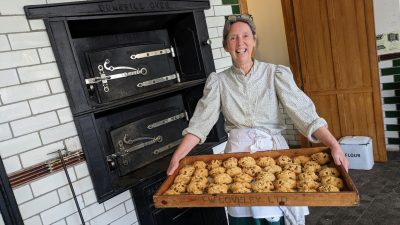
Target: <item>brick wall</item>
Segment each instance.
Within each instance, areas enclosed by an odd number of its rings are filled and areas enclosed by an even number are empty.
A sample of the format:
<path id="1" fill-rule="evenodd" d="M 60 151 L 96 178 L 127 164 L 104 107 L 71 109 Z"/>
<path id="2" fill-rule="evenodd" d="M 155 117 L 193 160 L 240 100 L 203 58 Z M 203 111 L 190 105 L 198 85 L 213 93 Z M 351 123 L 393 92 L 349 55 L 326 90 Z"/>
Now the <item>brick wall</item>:
<path id="1" fill-rule="evenodd" d="M 55 3 L 72 1 L 46 0 L 0 0 L 0 154 L 3 160 L 7 173 L 11 173 L 56 157 L 47 153 L 63 148 L 73 151 L 81 148 L 65 92 L 44 25 L 43 20 L 26 20 L 23 9 L 24 5 Z M 64 172 L 58 172 L 14 189 L 15 196 L 25 224 L 30 225 L 45 225 L 49 224 L 60 225 L 72 225 L 81 224 Z M 97 202 L 86 164 L 82 163 L 69 168 L 69 173 L 71 177 L 86 224 L 91 225 L 113 224 L 111 225 L 138 224 L 131 194 L 127 191 L 101 204 Z M 212 7 L 205 11 L 209 34 L 212 41 L 212 51 L 217 71 L 221 71 L 232 64 L 230 57 L 222 47 L 222 33 L 225 16 L 232 14 L 232 7 L 228 4 L 223 4 L 221 0 L 210 0 Z M 290 144 L 295 146 L 298 142 L 296 130 L 291 129 L 284 132 Z M 294 128 L 289 119 L 287 121 L 289 128 Z M 0 225 L 4 222 L 0 219 Z"/>

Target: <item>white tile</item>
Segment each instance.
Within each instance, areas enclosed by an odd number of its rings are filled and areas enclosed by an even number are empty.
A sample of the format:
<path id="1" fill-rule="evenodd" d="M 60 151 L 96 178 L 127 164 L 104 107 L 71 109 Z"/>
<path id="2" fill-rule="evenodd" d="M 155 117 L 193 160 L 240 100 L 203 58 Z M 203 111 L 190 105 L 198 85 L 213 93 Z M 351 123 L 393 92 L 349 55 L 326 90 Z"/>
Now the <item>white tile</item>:
<path id="1" fill-rule="evenodd" d="M 0 93 L 2 101 L 6 104 L 20 101 L 34 98 L 44 96 L 50 94 L 50 91 L 48 86 L 46 82 L 44 81 L 41 81 L 37 82 L 20 85 L 3 88 L 0 89 Z"/>
<path id="2" fill-rule="evenodd" d="M 385 126 L 387 124 L 398 124 L 397 118 L 384 118 L 384 122 Z"/>
<path id="3" fill-rule="evenodd" d="M 20 204 L 29 200 L 33 199 L 33 195 L 31 190 L 29 186 L 30 185 L 25 185 L 18 187 L 14 189 L 13 188 L 14 195 L 18 204 Z"/>
<path id="4" fill-rule="evenodd" d="M 80 179 L 84 177 L 89 176 L 89 173 L 88 168 L 86 162 L 82 162 L 84 163 L 81 163 L 75 166 L 75 171 L 78 179 Z"/>
<path id="5" fill-rule="evenodd" d="M 399 132 L 395 131 L 384 131 L 385 137 L 386 138 L 399 138 Z"/>
<path id="6" fill-rule="evenodd" d="M 231 58 L 225 57 L 227 58 L 223 58 L 217 59 L 215 61 L 215 65 L 216 69 L 224 68 L 226 67 L 230 67 L 232 64 L 232 62 Z"/>
<path id="7" fill-rule="evenodd" d="M 130 199 L 126 201 L 125 202 L 125 207 L 128 213 L 129 212 L 134 211 L 135 209 L 133 202 L 133 201 L 134 200 Z"/>
<path id="8" fill-rule="evenodd" d="M 33 217 L 32 217 L 28 219 L 24 220 L 24 225 L 42 225 L 42 224 L 41 220 L 39 216 L 35 216 Z"/>
<path id="9" fill-rule="evenodd" d="M 222 5 L 222 0 L 210 0 L 210 5 Z"/>
<path id="10" fill-rule="evenodd" d="M 58 110 L 57 111 L 58 116 L 60 121 L 60 123 L 64 123 L 68 122 L 73 121 L 73 116 L 71 111 L 69 107 L 66 108 Z"/>
<path id="11" fill-rule="evenodd" d="M 45 144 L 57 141 L 73 136 L 77 135 L 77 133 L 75 125 L 72 121 L 71 123 L 63 124 L 59 126 L 40 131 L 40 135 L 43 142 L 43 144 Z"/>
<path id="12" fill-rule="evenodd" d="M 23 6 L 27 5 L 46 4 L 46 0 L 1 0 L 0 3 L 0 15 L 17 15 L 15 14 L 25 15 L 24 11 Z"/>
<path id="13" fill-rule="evenodd" d="M 224 26 L 225 22 L 225 17 L 221 16 L 216 16 L 218 17 L 207 17 L 206 20 L 207 26 L 208 28 L 215 27 Z"/>
<path id="14" fill-rule="evenodd" d="M 231 5 L 222 5 L 220 6 L 215 6 L 213 7 L 215 12 L 215 16 L 223 16 L 232 15 L 232 9 Z"/>
<path id="15" fill-rule="evenodd" d="M 230 57 L 230 54 L 228 52 L 227 53 L 223 47 L 221 49 L 221 57 Z"/>
<path id="16" fill-rule="evenodd" d="M 69 106 L 69 105 L 66 94 L 64 93 L 60 93 L 62 94 L 53 95 L 35 99 L 29 101 L 33 114 L 37 114 L 63 108 Z"/>
<path id="17" fill-rule="evenodd" d="M 55 79 L 49 80 L 49 82 L 50 88 L 52 93 L 56 93 L 65 92 L 65 91 L 61 78 L 57 78 Z"/>
<path id="18" fill-rule="evenodd" d="M 398 145 L 386 145 L 387 152 L 388 151 L 396 151 L 400 150 L 400 146 Z"/>
<path id="19" fill-rule="evenodd" d="M 6 123 L 4 124 L 0 124 L 0 141 L 2 141 L 12 138 L 12 135 L 11 130 L 8 124 Z"/>
<path id="20" fill-rule="evenodd" d="M 63 170 L 58 172 L 50 174 L 50 175 L 43 178 L 39 180 L 34 181 L 30 184 L 33 192 L 33 195 L 36 197 L 44 194 L 45 193 L 55 190 L 67 184 L 68 182 L 64 171 Z M 73 182 L 76 178 L 74 174 L 72 169 L 68 169 L 71 181 Z"/>
<path id="21" fill-rule="evenodd" d="M 381 76 L 380 79 L 380 83 L 390 83 L 394 82 L 394 76 L 392 75 L 388 75 L 390 76 Z"/>
<path id="22" fill-rule="evenodd" d="M 22 167 L 22 166 L 18 157 L 19 156 L 14 156 L 12 157 L 4 159 L 3 157 L 3 161 L 5 169 L 7 172 L 7 174 L 9 174 L 17 171 L 23 168 Z"/>
<path id="23" fill-rule="evenodd" d="M 12 139 L 6 141 L 0 142 L 0 153 L 1 157 L 5 158 L 10 156 L 19 154 L 27 150 L 35 148 L 41 145 L 41 143 L 39 137 L 37 133 L 33 133 L 28 135 Z"/>
<path id="24" fill-rule="evenodd" d="M 59 124 L 58 118 L 55 112 L 51 112 L 43 114 L 42 114 L 23 119 L 18 120 L 10 123 L 14 135 L 18 136 L 36 131 L 42 130 L 47 128 L 55 126 Z"/>
<path id="25" fill-rule="evenodd" d="M 47 210 L 41 213 L 40 215 L 42 219 L 43 223 L 43 225 L 48 225 L 61 219 L 76 212 L 77 210 L 76 206 L 75 205 L 74 200 L 69 200 L 69 201 L 62 203 Z"/>
<path id="26" fill-rule="evenodd" d="M 126 191 L 104 202 L 105 209 L 108 210 L 122 203 L 128 199 L 131 199 L 131 195 L 129 191 Z"/>
<path id="27" fill-rule="evenodd" d="M 19 206 L 22 218 L 25 219 L 37 214 L 43 211 L 59 204 L 59 200 L 56 192 L 54 191 L 55 192 L 48 193 L 44 195 L 27 202 L 20 205 Z"/>
<path id="28" fill-rule="evenodd" d="M 19 84 L 19 80 L 18 78 L 17 71 L 14 69 L 9 69 L 11 70 L 6 70 L 0 71 L 0 88 L 3 87 Z"/>
<path id="29" fill-rule="evenodd" d="M 212 51 L 213 59 L 215 60 L 216 59 L 221 58 L 221 53 L 220 49 L 213 49 Z"/>
<path id="30" fill-rule="evenodd" d="M 20 68 L 17 69 L 18 71 L 19 76 L 22 83 L 36 81 L 60 77 L 60 75 L 56 63 L 50 63 L 46 64 L 43 64 L 32 66 Z"/>
<path id="31" fill-rule="evenodd" d="M 380 61 L 378 65 L 379 65 L 379 68 L 388 68 L 393 67 L 393 61 L 391 60 L 383 60 L 385 61 Z"/>
<path id="32" fill-rule="evenodd" d="M 209 28 L 208 30 L 209 38 L 214 38 L 218 37 L 218 33 L 217 28 Z"/>
<path id="33" fill-rule="evenodd" d="M 29 23 L 32 30 L 43 30 L 47 29 L 45 27 L 44 21 L 41 19 L 35 19 L 33 20 L 29 20 Z"/>
<path id="34" fill-rule="evenodd" d="M 52 48 L 50 47 L 47 47 L 43 48 L 39 48 L 38 51 L 40 59 L 42 63 L 54 62 L 55 60 L 54 54 Z"/>
<path id="35" fill-rule="evenodd" d="M 394 97 L 395 95 L 395 91 L 393 90 L 384 90 L 382 92 L 381 90 L 381 95 L 382 99 L 384 97 Z"/>
<path id="36" fill-rule="evenodd" d="M 22 16 L 1 16 L 0 19 L 0 33 L 6 33 L 19 32 L 30 31 L 29 26 L 27 21 L 25 15 L 20 15 Z"/>
<path id="37" fill-rule="evenodd" d="M 382 109 L 385 111 L 394 111 L 398 110 L 396 108 L 396 104 L 384 104 L 383 106 L 382 104 Z"/>
<path id="38" fill-rule="evenodd" d="M 90 220 L 100 215 L 105 212 L 105 210 L 103 204 L 101 204 L 95 203 L 83 209 L 82 211 L 83 219 L 84 217 L 85 221 Z"/>
<path id="39" fill-rule="evenodd" d="M 40 63 L 39 57 L 36 50 L 35 49 L 31 49 L 29 50 L 11 51 L 5 52 L 1 52 L 0 55 L 0 69 L 5 69 L 17 67 L 21 66 L 25 66 L 32 65 Z"/>
<path id="40" fill-rule="evenodd" d="M 104 213 L 90 221 L 92 223 L 90 224 L 102 225 L 106 225 L 120 218 L 126 214 L 125 209 L 123 205 L 120 205 Z"/>
<path id="41" fill-rule="evenodd" d="M 67 224 L 65 220 L 63 219 L 61 220 L 56 222 L 51 225 L 66 225 Z"/>
<path id="42" fill-rule="evenodd" d="M 223 37 L 223 27 L 224 29 L 223 25 L 218 27 L 217 26 L 217 30 L 220 37 Z"/>
<path id="43" fill-rule="evenodd" d="M 11 50 L 11 48 L 6 35 L 0 35 L 0 51 L 7 51 Z"/>
<path id="44" fill-rule="evenodd" d="M 73 183 L 74 190 L 76 195 L 79 195 L 92 189 L 93 189 L 93 185 L 90 177 L 86 177 L 86 178 L 81 179 L 74 182 Z M 58 191 L 60 198 L 61 201 L 65 201 L 72 198 L 72 193 L 69 186 L 65 186 L 65 187 L 59 189 Z"/>
<path id="45" fill-rule="evenodd" d="M 9 34 L 8 36 L 11 46 L 12 50 L 17 50 L 33 48 L 46 47 L 50 46 L 50 42 L 47 33 L 44 31 L 40 31 L 36 32 L 22 33 L 13 34 Z"/>
<path id="46" fill-rule="evenodd" d="M 94 190 L 91 190 L 87 192 L 82 194 L 83 199 L 85 206 L 93 204 L 93 203 L 97 202 L 97 200 Z"/>
<path id="47" fill-rule="evenodd" d="M 8 122 L 14 120 L 26 117 L 31 115 L 31 112 L 29 106 L 27 102 L 21 102 L 19 103 L 12 104 L 8 105 L 5 105 L 0 107 L 0 123 Z"/>
<path id="48" fill-rule="evenodd" d="M 136 213 L 135 212 L 131 212 L 117 220 L 112 223 L 109 224 L 111 225 L 131 225 L 132 223 L 137 221 Z"/>
<path id="49" fill-rule="evenodd" d="M 80 141 L 78 136 L 74 136 L 76 137 L 72 137 L 64 140 L 65 145 L 67 150 L 70 151 L 75 151 L 80 150 L 82 149 Z"/>
<path id="50" fill-rule="evenodd" d="M 212 6 L 210 9 L 204 10 L 205 15 L 206 17 L 213 16 L 214 16 L 214 10 Z"/>
<path id="51" fill-rule="evenodd" d="M 64 148 L 63 142 L 57 142 L 52 144 L 38 148 L 20 154 L 21 161 L 24 168 L 26 168 L 39 163 L 55 158 L 58 154 L 48 154 L 50 153 Z"/>

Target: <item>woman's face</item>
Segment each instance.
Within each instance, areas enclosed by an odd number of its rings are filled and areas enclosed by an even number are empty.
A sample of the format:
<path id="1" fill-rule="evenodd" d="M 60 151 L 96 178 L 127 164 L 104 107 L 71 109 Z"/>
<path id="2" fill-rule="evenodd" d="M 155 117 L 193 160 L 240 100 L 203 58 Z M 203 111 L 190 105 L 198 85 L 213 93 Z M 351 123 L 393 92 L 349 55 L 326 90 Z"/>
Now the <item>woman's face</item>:
<path id="1" fill-rule="evenodd" d="M 253 49 L 256 44 L 255 37 L 252 33 L 251 29 L 246 23 L 242 22 L 237 22 L 232 24 L 229 33 L 227 37 L 225 50 L 230 53 L 234 64 L 238 66 L 244 65 L 252 62 L 251 58 Z"/>

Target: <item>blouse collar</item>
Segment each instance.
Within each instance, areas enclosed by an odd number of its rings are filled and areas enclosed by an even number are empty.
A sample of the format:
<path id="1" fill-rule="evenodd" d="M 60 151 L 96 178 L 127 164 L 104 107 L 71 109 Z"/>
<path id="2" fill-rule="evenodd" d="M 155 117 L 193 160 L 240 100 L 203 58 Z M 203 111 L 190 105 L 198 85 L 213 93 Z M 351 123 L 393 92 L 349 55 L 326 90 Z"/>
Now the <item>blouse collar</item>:
<path id="1" fill-rule="evenodd" d="M 258 60 L 254 59 L 254 61 L 253 65 L 250 70 L 247 76 L 246 77 L 242 70 L 234 65 L 232 65 L 231 69 L 234 74 L 247 79 L 252 75 L 258 66 L 259 63 Z"/>

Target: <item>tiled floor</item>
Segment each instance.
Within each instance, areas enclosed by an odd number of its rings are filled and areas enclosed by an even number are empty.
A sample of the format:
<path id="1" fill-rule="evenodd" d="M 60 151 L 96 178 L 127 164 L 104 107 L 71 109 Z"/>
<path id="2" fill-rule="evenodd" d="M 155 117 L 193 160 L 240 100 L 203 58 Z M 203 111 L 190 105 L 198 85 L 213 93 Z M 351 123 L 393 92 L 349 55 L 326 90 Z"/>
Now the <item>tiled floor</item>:
<path id="1" fill-rule="evenodd" d="M 400 225 L 400 156 L 399 152 L 388 152 L 389 161 L 385 163 L 375 163 L 373 170 L 350 170 L 350 174 L 360 194 L 361 199 L 359 207 L 310 207 L 310 215 L 306 217 L 306 224 L 309 225 Z"/>

